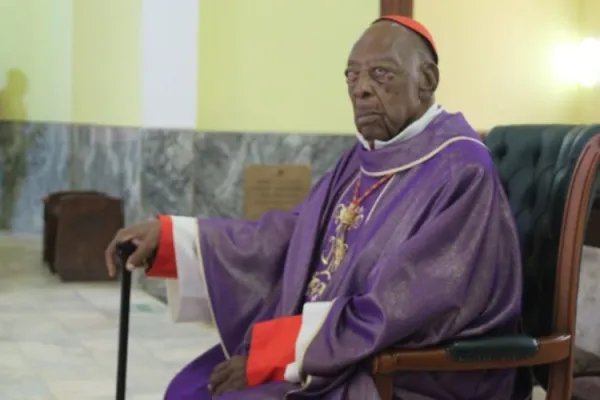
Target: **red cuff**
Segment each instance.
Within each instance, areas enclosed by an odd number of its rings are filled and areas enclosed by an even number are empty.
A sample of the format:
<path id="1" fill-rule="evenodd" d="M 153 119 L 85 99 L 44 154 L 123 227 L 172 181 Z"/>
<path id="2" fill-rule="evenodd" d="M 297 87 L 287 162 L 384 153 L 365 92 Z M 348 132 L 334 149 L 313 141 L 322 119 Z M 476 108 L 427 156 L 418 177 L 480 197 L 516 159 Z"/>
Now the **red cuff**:
<path id="1" fill-rule="evenodd" d="M 252 329 L 250 348 L 246 372 L 247 382 L 250 387 L 256 386 L 271 381 L 284 381 L 287 366 L 295 361 L 295 346 L 302 323 L 302 315 L 296 315 L 263 322 L 255 324 Z"/>
<path id="2" fill-rule="evenodd" d="M 177 271 L 173 233 L 173 225 L 171 217 L 167 216 L 159 216 L 160 226 L 160 234 L 158 248 L 154 262 L 150 268 L 145 272 L 148 277 L 177 279 Z"/>

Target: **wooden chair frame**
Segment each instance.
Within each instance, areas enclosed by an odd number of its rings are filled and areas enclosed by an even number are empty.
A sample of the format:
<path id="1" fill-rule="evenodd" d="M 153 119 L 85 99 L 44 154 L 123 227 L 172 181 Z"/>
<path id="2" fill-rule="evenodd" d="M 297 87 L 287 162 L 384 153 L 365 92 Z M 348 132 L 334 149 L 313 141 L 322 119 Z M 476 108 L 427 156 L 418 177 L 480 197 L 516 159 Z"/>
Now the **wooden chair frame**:
<path id="1" fill-rule="evenodd" d="M 571 398 L 576 326 L 577 298 L 582 250 L 593 189 L 600 160 L 600 135 L 596 135 L 587 143 L 578 160 L 572 176 L 564 211 L 560 241 L 554 298 L 553 335 L 537 339 L 537 351 L 534 356 L 523 359 L 492 361 L 456 361 L 451 358 L 447 348 L 438 348 L 406 351 L 400 350 L 392 350 L 384 352 L 372 359 L 372 371 L 381 400 L 391 400 L 393 396 L 393 388 L 392 373 L 404 371 L 460 371 L 515 368 L 549 364 L 549 379 L 547 393 L 547 400 L 563 400 Z"/>

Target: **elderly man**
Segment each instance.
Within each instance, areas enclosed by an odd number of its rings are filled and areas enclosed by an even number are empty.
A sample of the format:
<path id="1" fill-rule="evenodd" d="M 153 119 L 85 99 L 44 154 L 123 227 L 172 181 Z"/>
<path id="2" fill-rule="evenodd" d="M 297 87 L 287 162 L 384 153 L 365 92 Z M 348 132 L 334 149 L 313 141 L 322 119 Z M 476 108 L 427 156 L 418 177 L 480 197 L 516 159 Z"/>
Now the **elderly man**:
<path id="1" fill-rule="evenodd" d="M 271 212 L 256 221 L 161 216 L 158 220 L 120 231 L 106 251 L 110 272 L 114 273 L 113 255 L 118 241 L 135 240 L 139 249 L 130 257 L 128 269 L 149 264 L 148 275 L 175 279 L 179 319 L 211 321 L 218 330 L 221 343 L 190 363 L 173 380 L 166 393 L 166 400 L 203 399 L 375 399 L 377 392 L 365 360 L 390 346 L 411 349 L 437 345 L 454 339 L 518 331 L 521 295 L 521 267 L 518 241 L 511 213 L 489 154 L 462 115 L 448 113 L 435 103 L 434 94 L 438 85 L 438 57 L 432 36 L 420 23 L 404 17 L 390 16 L 377 20 L 365 31 L 350 53 L 345 74 L 358 132 L 358 141 L 315 186 L 305 201 L 291 212 Z M 527 398 L 530 386 L 519 387 L 515 369 L 461 373 L 400 373 L 394 377 L 395 397 L 404 400 L 502 400 Z"/>

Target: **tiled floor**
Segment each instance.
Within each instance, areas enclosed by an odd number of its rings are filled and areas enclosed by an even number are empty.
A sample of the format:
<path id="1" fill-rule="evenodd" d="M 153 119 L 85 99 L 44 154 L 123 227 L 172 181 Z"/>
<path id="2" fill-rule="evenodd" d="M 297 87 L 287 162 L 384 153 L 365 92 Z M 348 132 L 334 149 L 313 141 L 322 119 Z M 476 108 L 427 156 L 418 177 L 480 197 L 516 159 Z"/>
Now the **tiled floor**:
<path id="1" fill-rule="evenodd" d="M 40 251 L 37 241 L 0 237 L 0 400 L 114 400 L 116 367 L 119 299 L 119 286 L 115 284 L 65 284 L 50 275 L 40 262 Z M 160 400 L 170 378 L 186 363 L 216 342 L 215 334 L 195 325 L 171 323 L 165 306 L 143 292 L 135 290 L 132 294 L 132 303 L 127 400 Z"/>

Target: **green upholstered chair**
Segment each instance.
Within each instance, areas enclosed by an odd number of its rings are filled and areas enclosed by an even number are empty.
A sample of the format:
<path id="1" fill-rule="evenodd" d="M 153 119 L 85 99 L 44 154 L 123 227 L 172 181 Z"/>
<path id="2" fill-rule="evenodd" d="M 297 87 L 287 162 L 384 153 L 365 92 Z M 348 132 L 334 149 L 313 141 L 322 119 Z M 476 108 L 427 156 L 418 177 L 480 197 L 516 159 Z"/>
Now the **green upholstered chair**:
<path id="1" fill-rule="evenodd" d="M 584 235 L 595 193 L 600 153 L 600 126 L 546 125 L 499 126 L 486 135 L 484 141 L 492 154 L 516 220 L 520 238 L 524 269 L 523 324 L 524 331 L 522 335 L 504 337 L 482 337 L 459 341 L 444 347 L 406 351 L 395 349 L 384 352 L 372 360 L 372 370 L 382 400 L 392 399 L 392 373 L 406 371 L 461 371 L 512 368 L 521 368 L 521 377 L 528 379 L 531 370 L 537 383 L 544 387 L 550 400 L 565 400 L 571 398 L 578 282 Z"/>

